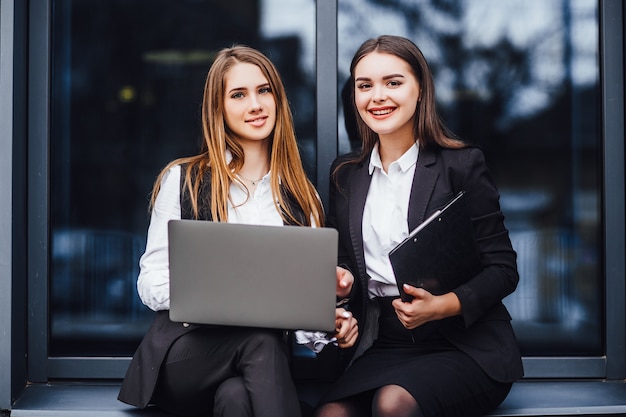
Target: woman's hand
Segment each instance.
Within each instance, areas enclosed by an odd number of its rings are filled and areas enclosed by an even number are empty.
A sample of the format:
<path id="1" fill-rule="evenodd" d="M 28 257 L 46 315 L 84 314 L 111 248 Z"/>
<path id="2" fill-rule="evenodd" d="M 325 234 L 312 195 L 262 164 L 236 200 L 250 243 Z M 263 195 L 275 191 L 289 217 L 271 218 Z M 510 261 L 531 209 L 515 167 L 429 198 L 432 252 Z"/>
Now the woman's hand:
<path id="1" fill-rule="evenodd" d="M 336 308 L 336 317 L 335 324 L 336 330 L 335 337 L 340 348 L 348 348 L 353 346 L 356 342 L 358 335 L 358 328 L 357 321 L 350 312 L 342 308 Z"/>
<path id="2" fill-rule="evenodd" d="M 354 281 L 354 277 L 350 271 L 342 267 L 338 266 L 336 268 L 337 286 L 336 293 L 338 299 L 343 299 L 348 298 L 351 292 Z"/>
<path id="3" fill-rule="evenodd" d="M 423 289 L 404 284 L 403 288 L 405 292 L 413 297 L 412 302 L 403 302 L 400 298 L 393 300 L 392 304 L 401 323 L 408 329 L 414 329 L 428 322 L 445 318 L 461 314 L 461 305 L 457 295 L 451 292 L 438 296 L 436 296 Z"/>

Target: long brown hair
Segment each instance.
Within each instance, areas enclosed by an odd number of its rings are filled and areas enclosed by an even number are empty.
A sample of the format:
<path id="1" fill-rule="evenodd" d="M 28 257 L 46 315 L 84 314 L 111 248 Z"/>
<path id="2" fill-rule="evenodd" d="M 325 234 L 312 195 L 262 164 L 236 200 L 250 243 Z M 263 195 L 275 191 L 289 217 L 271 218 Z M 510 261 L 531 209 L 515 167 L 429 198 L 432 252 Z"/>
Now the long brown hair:
<path id="1" fill-rule="evenodd" d="M 161 172 L 155 182 L 152 193 L 151 206 L 153 206 L 160 188 L 162 178 L 170 167 L 180 164 L 186 164 L 184 183 L 190 198 L 194 215 L 198 218 L 200 204 L 209 204 L 212 220 L 226 222 L 228 218 L 229 187 L 232 182 L 237 180 L 236 175 L 244 163 L 244 151 L 226 125 L 224 111 L 224 76 L 236 63 L 246 63 L 257 65 L 267 79 L 276 102 L 276 123 L 270 138 L 270 180 L 272 193 L 276 206 L 284 221 L 302 225 L 286 200 L 289 195 L 304 213 L 305 225 L 311 226 L 311 218 L 318 226 L 322 226 L 324 218 L 322 205 L 315 189 L 307 177 L 302 164 L 293 125 L 293 119 L 284 87 L 276 67 L 265 55 L 253 48 L 238 45 L 219 51 L 208 73 L 205 84 L 202 106 L 202 125 L 203 141 L 199 155 L 176 159 L 168 164 Z M 202 181 L 208 169 L 211 174 L 211 191 L 210 202 L 198 201 Z M 233 157 L 230 163 L 226 162 L 225 153 L 228 148 Z"/>
<path id="2" fill-rule="evenodd" d="M 466 147 L 466 143 L 455 137 L 449 129 L 443 123 L 436 110 L 435 89 L 432 74 L 427 62 L 420 49 L 410 40 L 403 37 L 387 35 L 365 41 L 359 48 L 352 59 L 350 67 L 350 76 L 347 87 L 349 91 L 345 95 L 350 99 L 344 104 L 350 107 L 346 111 L 346 117 L 352 117 L 355 126 L 362 143 L 361 152 L 356 158 L 346 163 L 363 162 L 372 150 L 379 139 L 378 135 L 362 120 L 357 111 L 354 97 L 355 81 L 354 72 L 357 65 L 364 57 L 373 52 L 391 54 L 405 61 L 410 67 L 420 87 L 420 96 L 416 97 L 417 106 L 413 121 L 414 138 L 418 141 L 420 148 L 425 149 L 439 147 L 456 149 Z"/>

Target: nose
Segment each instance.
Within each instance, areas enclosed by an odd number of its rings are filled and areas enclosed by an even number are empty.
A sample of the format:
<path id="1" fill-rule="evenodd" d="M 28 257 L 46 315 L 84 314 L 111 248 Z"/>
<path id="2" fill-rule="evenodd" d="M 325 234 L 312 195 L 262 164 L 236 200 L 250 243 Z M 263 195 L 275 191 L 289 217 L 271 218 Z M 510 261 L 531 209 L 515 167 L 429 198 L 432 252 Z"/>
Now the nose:
<path id="1" fill-rule="evenodd" d="M 383 102 L 386 100 L 386 93 L 383 86 L 379 85 L 378 85 L 373 88 L 373 92 L 372 99 L 373 101 L 378 103 Z"/>
<path id="2" fill-rule="evenodd" d="M 250 113 L 254 113 L 259 112 L 262 108 L 261 101 L 260 103 L 259 97 L 257 94 L 254 94 L 250 95 L 250 110 L 249 108 Z"/>

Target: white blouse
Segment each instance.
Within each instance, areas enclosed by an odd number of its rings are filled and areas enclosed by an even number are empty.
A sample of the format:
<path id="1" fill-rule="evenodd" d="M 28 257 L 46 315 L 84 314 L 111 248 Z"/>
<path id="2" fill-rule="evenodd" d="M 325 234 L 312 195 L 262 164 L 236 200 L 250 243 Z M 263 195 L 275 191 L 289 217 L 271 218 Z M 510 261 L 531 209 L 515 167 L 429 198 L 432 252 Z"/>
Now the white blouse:
<path id="1" fill-rule="evenodd" d="M 383 169 L 377 144 L 373 150 L 370 158 L 369 171 L 372 178 L 364 210 L 362 224 L 366 268 L 369 276 L 368 287 L 369 297 L 398 296 L 399 292 L 388 255 L 391 250 L 408 236 L 408 209 L 411 191 L 418 153 L 418 147 L 416 143 L 398 159 L 390 164 L 386 173 Z"/>

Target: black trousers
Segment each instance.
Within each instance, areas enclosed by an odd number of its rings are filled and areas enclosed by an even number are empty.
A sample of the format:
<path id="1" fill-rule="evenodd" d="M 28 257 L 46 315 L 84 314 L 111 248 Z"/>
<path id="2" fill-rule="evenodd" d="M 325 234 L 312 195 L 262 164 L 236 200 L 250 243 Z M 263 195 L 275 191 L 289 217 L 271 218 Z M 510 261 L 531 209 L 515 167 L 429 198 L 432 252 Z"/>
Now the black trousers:
<path id="1" fill-rule="evenodd" d="M 178 415 L 193 416 L 238 417 L 299 417 L 301 413 L 296 390 L 291 377 L 286 346 L 279 332 L 269 330 L 229 327 L 206 327 L 187 334 L 177 340 L 170 349 L 162 366 L 152 402 L 164 410 Z"/>

